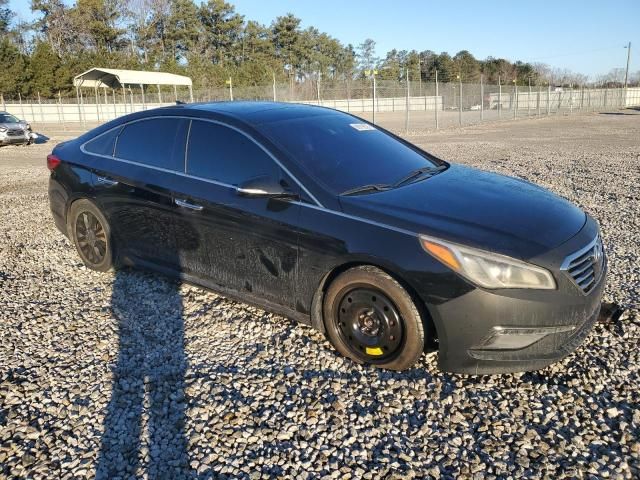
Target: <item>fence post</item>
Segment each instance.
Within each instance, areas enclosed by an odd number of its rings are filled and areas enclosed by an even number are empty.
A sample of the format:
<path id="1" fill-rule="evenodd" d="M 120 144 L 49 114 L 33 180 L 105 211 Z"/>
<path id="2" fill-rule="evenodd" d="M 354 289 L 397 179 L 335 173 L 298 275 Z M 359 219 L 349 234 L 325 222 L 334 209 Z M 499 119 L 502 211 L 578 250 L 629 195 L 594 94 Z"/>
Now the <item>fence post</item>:
<path id="1" fill-rule="evenodd" d="M 439 127 L 439 120 L 438 116 L 439 116 L 438 112 L 439 108 L 438 101 L 439 103 L 439 93 L 438 76 L 438 72 L 439 71 L 435 70 L 435 109 L 434 107 L 435 115 L 435 125 L 436 131 Z"/>
<path id="2" fill-rule="evenodd" d="M 161 89 L 160 85 L 157 85 L 158 97 L 158 103 L 161 104 L 162 104 L 162 100 Z"/>
<path id="3" fill-rule="evenodd" d="M 375 125 L 376 121 L 377 101 L 376 83 L 375 72 L 373 75 L 373 91 L 372 106 L 373 122 Z"/>
<path id="4" fill-rule="evenodd" d="M 34 110 L 33 101 L 31 101 L 29 102 L 31 113 L 31 121 L 34 122 L 35 120 L 35 115 Z"/>
<path id="5" fill-rule="evenodd" d="M 541 105 L 540 106 L 541 100 L 541 86 L 539 83 L 538 87 L 537 98 L 537 116 L 540 117 L 541 113 L 540 109 Z"/>
<path id="6" fill-rule="evenodd" d="M 1 99 L 3 107 L 3 111 L 6 111 L 6 105 L 5 101 L 4 96 L 3 94 L 0 94 Z"/>
<path id="7" fill-rule="evenodd" d="M 604 98 L 604 106 L 606 109 L 607 105 L 607 99 L 608 89 L 609 88 L 605 87 Z"/>
<path id="8" fill-rule="evenodd" d="M 276 102 L 276 83 L 275 72 L 272 72 L 272 77 L 273 81 L 272 85 L 273 93 L 273 101 Z"/>
<path id="9" fill-rule="evenodd" d="M 462 125 L 462 88 L 461 75 L 458 76 L 459 82 L 459 125 Z"/>
<path id="10" fill-rule="evenodd" d="M 570 114 L 574 113 L 573 112 L 573 89 L 571 85 L 570 84 L 569 90 L 570 88 L 569 96 L 570 110 Z"/>
<path id="11" fill-rule="evenodd" d="M 57 114 L 58 118 L 58 122 L 61 123 L 62 123 L 61 114 L 61 105 L 59 105 L 58 101 L 55 101 Z"/>
<path id="12" fill-rule="evenodd" d="M 351 92 L 350 90 L 349 81 L 345 79 L 346 90 L 347 102 L 347 111 L 349 114 L 350 110 L 350 96 Z"/>
<path id="13" fill-rule="evenodd" d="M 96 86 L 95 85 L 94 90 L 96 105 L 97 121 L 99 122 L 101 121 L 100 108 L 99 100 L 98 87 Z"/>
<path id="14" fill-rule="evenodd" d="M 517 83 L 515 79 L 514 82 L 514 89 L 513 98 L 515 102 L 514 103 L 513 114 L 513 118 L 516 119 L 517 118 L 518 102 L 518 96 Z"/>
<path id="15" fill-rule="evenodd" d="M 547 102 L 547 116 L 551 115 L 550 114 L 550 102 L 551 90 L 550 83 L 548 83 Z"/>
<path id="16" fill-rule="evenodd" d="M 59 110 L 61 118 L 62 118 L 63 128 L 66 132 L 66 125 L 64 113 L 64 110 L 61 99 L 61 94 L 59 90 L 58 95 L 58 101 L 60 110 Z"/>
<path id="17" fill-rule="evenodd" d="M 480 101 L 481 99 L 480 106 L 480 110 L 481 122 L 484 118 L 484 105 L 483 107 L 484 101 L 484 91 L 483 76 L 481 73 L 480 78 Z"/>
<path id="18" fill-rule="evenodd" d="M 528 80 L 528 88 L 527 107 L 527 116 L 530 117 L 530 111 L 531 93 L 532 95 L 531 86 L 531 77 L 529 77 Z"/>
<path id="19" fill-rule="evenodd" d="M 76 102 L 78 109 L 78 120 L 81 124 L 82 122 L 82 112 L 80 104 L 79 91 L 79 87 L 76 87 Z"/>
<path id="20" fill-rule="evenodd" d="M 581 89 L 580 105 L 579 109 L 581 112 L 583 108 L 584 98 L 584 86 L 582 86 Z"/>
<path id="21" fill-rule="evenodd" d="M 409 119 L 410 97 L 410 89 L 409 70 L 407 67 L 406 72 L 406 100 L 405 104 L 406 108 L 405 117 L 405 133 L 408 133 L 409 125 Z"/>
<path id="22" fill-rule="evenodd" d="M 44 119 L 43 108 L 42 106 L 40 93 L 38 90 L 37 94 L 38 98 L 38 102 L 40 111 L 40 117 L 42 122 L 44 123 Z"/>
<path id="23" fill-rule="evenodd" d="M 501 79 L 499 75 L 498 78 L 499 95 L 498 106 L 498 114 L 500 119 L 502 115 L 502 110 L 501 106 L 502 102 L 502 98 Z"/>
<path id="24" fill-rule="evenodd" d="M 141 92 L 142 106 L 142 110 L 146 110 L 145 96 L 144 93 L 144 87 L 141 83 L 140 86 Z"/>
<path id="25" fill-rule="evenodd" d="M 86 120 L 86 110 L 84 102 L 84 97 L 83 93 L 82 88 L 79 89 L 80 93 L 80 98 L 81 108 L 83 120 L 83 125 L 86 129 L 87 118 Z"/>
<path id="26" fill-rule="evenodd" d="M 23 106 L 20 91 L 18 94 L 19 98 L 19 102 L 22 116 L 23 121 L 25 118 L 24 110 Z"/>

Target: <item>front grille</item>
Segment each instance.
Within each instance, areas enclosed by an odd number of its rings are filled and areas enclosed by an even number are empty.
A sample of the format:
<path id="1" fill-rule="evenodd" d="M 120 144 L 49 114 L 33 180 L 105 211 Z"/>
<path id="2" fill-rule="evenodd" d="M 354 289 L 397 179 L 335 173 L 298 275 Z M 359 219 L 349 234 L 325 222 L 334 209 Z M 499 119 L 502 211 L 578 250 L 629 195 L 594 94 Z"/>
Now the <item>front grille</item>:
<path id="1" fill-rule="evenodd" d="M 587 294 L 593 289 L 600 279 L 603 270 L 605 258 L 603 245 L 599 235 L 585 247 L 566 258 L 561 268 L 568 276 L 572 281 L 583 293 Z"/>
<path id="2" fill-rule="evenodd" d="M 12 136 L 23 135 L 24 135 L 24 131 L 22 129 L 16 128 L 12 128 L 14 129 L 9 129 L 7 133 Z"/>

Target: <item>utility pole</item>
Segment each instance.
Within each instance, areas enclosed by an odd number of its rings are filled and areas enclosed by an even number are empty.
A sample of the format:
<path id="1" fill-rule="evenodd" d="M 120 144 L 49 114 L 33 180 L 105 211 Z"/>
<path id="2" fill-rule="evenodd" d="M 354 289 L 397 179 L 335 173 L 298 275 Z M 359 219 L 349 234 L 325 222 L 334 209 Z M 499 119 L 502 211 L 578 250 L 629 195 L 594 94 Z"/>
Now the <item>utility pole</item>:
<path id="1" fill-rule="evenodd" d="M 625 48 L 628 50 L 627 55 L 627 59 L 625 75 L 624 86 L 625 90 L 627 89 L 628 81 L 629 65 L 630 61 L 631 43 L 630 41 L 627 46 Z"/>

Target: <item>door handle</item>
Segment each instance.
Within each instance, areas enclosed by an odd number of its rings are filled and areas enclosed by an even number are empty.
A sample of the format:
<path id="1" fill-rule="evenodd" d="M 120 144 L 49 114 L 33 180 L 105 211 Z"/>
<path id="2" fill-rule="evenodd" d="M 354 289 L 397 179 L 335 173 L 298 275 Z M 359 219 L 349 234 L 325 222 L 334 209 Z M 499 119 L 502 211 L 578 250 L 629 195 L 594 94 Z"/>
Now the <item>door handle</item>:
<path id="1" fill-rule="evenodd" d="M 181 207 L 186 208 L 197 211 L 201 211 L 203 208 L 203 206 L 195 204 L 193 204 L 184 200 L 178 199 L 174 199 L 175 204 Z"/>
<path id="2" fill-rule="evenodd" d="M 97 176 L 96 181 L 97 179 L 97 183 L 102 184 L 106 186 L 113 186 L 118 185 L 118 182 L 105 177 Z"/>

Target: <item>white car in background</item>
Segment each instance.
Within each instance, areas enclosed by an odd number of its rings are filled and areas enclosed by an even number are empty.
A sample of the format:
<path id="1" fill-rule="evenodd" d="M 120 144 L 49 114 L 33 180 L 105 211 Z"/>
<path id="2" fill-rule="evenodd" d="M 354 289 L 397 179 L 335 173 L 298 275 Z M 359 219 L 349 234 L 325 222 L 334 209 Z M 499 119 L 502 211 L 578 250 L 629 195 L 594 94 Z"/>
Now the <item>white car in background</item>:
<path id="1" fill-rule="evenodd" d="M 23 120 L 21 120 L 7 112 L 0 111 L 0 145 L 25 144 L 31 144 L 37 138 L 36 134 L 32 132 L 30 124 Z"/>

